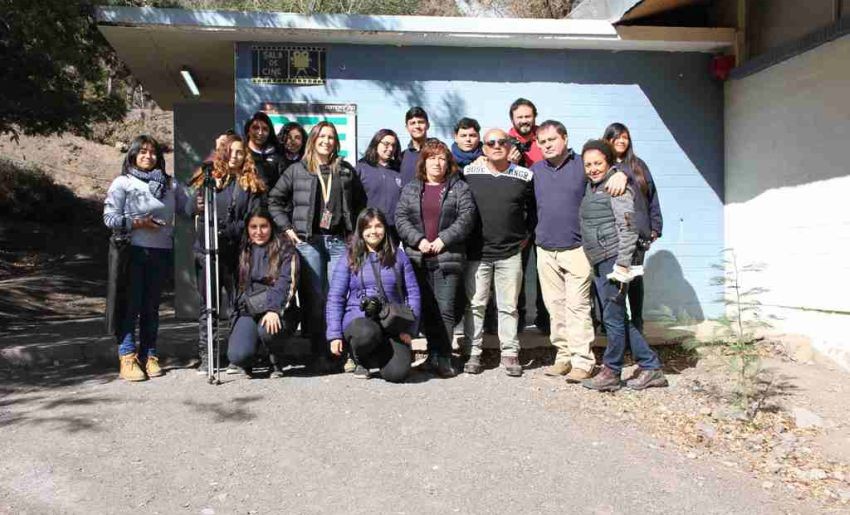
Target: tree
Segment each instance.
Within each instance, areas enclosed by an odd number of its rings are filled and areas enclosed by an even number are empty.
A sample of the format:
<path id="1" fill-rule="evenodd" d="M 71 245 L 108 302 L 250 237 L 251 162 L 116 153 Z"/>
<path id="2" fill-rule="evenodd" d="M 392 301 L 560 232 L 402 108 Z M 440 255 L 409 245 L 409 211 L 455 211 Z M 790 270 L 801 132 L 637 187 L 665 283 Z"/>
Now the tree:
<path id="1" fill-rule="evenodd" d="M 0 0 L 0 9 L 4 14 L 0 22 L 0 81 L 3 85 L 3 94 L 0 98 L 0 134 L 10 134 L 15 140 L 20 132 L 31 135 L 46 135 L 70 131 L 87 135 L 93 122 L 121 119 L 127 111 L 121 95 L 109 91 L 110 69 L 119 65 L 111 49 L 97 30 L 92 14 L 92 5 L 86 0 Z"/>

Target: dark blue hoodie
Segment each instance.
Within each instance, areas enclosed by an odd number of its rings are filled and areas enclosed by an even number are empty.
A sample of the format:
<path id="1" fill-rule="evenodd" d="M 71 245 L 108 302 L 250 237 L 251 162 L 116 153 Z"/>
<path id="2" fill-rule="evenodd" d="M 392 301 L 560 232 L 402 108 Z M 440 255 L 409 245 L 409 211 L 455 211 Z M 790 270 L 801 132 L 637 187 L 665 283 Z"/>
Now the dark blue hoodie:
<path id="1" fill-rule="evenodd" d="M 402 152 L 401 159 L 400 173 L 401 177 L 401 187 L 403 188 L 406 184 L 410 182 L 415 178 L 416 172 L 415 168 L 420 154 L 420 151 L 415 148 L 412 140 L 409 144 L 407 149 Z"/>
<path id="2" fill-rule="evenodd" d="M 356 167 L 356 172 L 363 186 L 366 196 L 366 206 L 380 209 L 387 216 L 387 221 L 390 226 L 395 226 L 395 213 L 402 187 L 402 179 L 399 171 L 380 166 L 373 166 L 361 158 Z"/>

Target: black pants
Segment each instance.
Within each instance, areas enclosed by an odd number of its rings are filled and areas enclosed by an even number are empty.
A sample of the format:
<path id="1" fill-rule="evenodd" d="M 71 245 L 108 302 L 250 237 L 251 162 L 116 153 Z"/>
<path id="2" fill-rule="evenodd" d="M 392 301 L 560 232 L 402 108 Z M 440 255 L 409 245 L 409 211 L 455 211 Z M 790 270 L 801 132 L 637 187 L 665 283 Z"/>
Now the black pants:
<path id="1" fill-rule="evenodd" d="M 261 317 L 252 317 L 245 314 L 237 318 L 233 325 L 228 342 L 227 355 L 229 362 L 243 368 L 248 368 L 252 366 L 259 355 L 282 355 L 285 342 L 285 326 L 280 331 L 274 335 L 269 334 L 259 322 Z M 281 320 L 282 326 L 285 321 Z"/>
<path id="2" fill-rule="evenodd" d="M 644 323 L 642 315 L 644 294 L 644 284 L 642 276 L 638 276 L 629 283 L 628 294 L 628 300 L 631 319 L 631 323 L 639 332 L 643 333 Z"/>
<path id="3" fill-rule="evenodd" d="M 223 259 L 219 267 L 219 287 L 220 310 L 218 318 L 219 324 L 213 324 L 214 338 L 217 325 L 229 320 L 236 289 L 236 277 L 231 267 Z M 206 275 L 203 261 L 196 258 L 195 263 L 196 280 L 199 297 L 199 313 L 198 350 L 199 356 L 205 356 L 207 352 L 207 332 L 206 293 Z M 216 282 L 215 272 L 213 269 L 210 277 L 215 288 Z"/>
<path id="4" fill-rule="evenodd" d="M 422 265 L 414 265 L 414 269 L 420 289 L 422 312 L 420 330 L 424 333 L 427 340 L 428 353 L 440 357 L 450 357 L 452 337 L 455 320 L 455 298 L 461 274 L 457 273 L 447 273 L 440 268 L 437 260 L 423 260 Z"/>
<path id="5" fill-rule="evenodd" d="M 346 327 L 343 334 L 356 363 L 368 369 L 380 369 L 381 376 L 387 381 L 397 383 L 403 382 L 408 375 L 411 367 L 411 348 L 396 338 L 388 338 L 378 323 L 368 318 L 357 318 Z"/>
<path id="6" fill-rule="evenodd" d="M 532 259 L 535 246 L 532 240 L 522 251 L 522 257 L 523 279 L 517 303 L 517 308 L 519 315 L 519 324 L 526 323 L 526 278 L 529 274 L 529 262 L 531 262 L 531 267 L 534 267 L 537 288 L 537 293 L 535 301 L 536 312 L 534 324 L 539 327 L 548 328 L 550 322 L 550 318 L 544 302 L 541 288 L 539 278 L 536 273 L 536 259 Z"/>

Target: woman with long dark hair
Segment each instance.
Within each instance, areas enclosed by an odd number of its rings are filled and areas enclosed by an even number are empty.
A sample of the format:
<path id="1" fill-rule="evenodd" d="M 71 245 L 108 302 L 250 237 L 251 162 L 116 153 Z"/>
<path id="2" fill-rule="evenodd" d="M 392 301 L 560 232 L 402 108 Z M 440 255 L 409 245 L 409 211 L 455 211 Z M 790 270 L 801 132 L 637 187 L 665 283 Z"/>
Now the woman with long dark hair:
<path id="1" fill-rule="evenodd" d="M 448 147 L 438 139 L 428 139 L 423 145 L 416 166 L 416 177 L 403 188 L 396 212 L 396 225 L 399 236 L 414 266 L 422 298 L 422 317 L 424 330 L 428 343 L 429 365 L 440 377 L 450 377 L 456 374 L 451 364 L 451 338 L 455 322 L 455 299 L 465 262 L 465 241 L 472 231 L 476 222 L 477 212 L 471 191 L 458 172 L 458 168 Z"/>
<path id="2" fill-rule="evenodd" d="M 280 130 L 277 135 L 279 146 L 282 150 L 282 158 L 280 164 L 280 170 L 281 172 L 293 163 L 301 160 L 304 154 L 307 138 L 307 134 L 302 125 L 296 122 L 288 122 Z M 273 183 L 270 187 L 274 187 Z"/>
<path id="3" fill-rule="evenodd" d="M 389 129 L 381 129 L 374 135 L 367 148 L 362 159 L 357 163 L 356 170 L 364 189 L 367 206 L 377 208 L 386 214 L 389 234 L 394 241 L 398 241 L 395 226 L 395 211 L 401 191 L 400 158 L 399 139 L 395 132 Z"/>
<path id="4" fill-rule="evenodd" d="M 662 236 L 663 220 L 657 190 L 648 166 L 635 153 L 629 129 L 621 123 L 613 123 L 605 129 L 603 140 L 610 144 L 614 150 L 616 163 L 636 187 L 634 203 L 635 209 L 636 225 L 640 236 L 635 255 L 635 265 L 643 265 L 645 253 L 653 242 Z M 632 323 L 639 331 L 643 332 L 643 305 L 644 289 L 643 276 L 638 276 L 630 283 L 628 297 Z"/>
<path id="5" fill-rule="evenodd" d="M 399 250 L 387 234 L 387 218 L 378 208 L 369 207 L 361 212 L 356 221 L 356 230 L 348 247 L 347 259 L 339 260 L 334 270 L 329 290 L 326 313 L 327 335 L 332 354 L 341 356 L 347 345 L 357 365 L 354 373 L 356 377 L 369 378 L 371 369 L 379 369 L 382 377 L 389 382 L 403 382 L 409 373 L 411 361 L 411 336 L 416 330 L 415 325 L 397 335 L 387 334 L 377 320 L 375 311 L 385 302 L 409 304 L 418 321 L 420 313 L 420 294 L 414 271 L 406 254 Z"/>
<path id="6" fill-rule="evenodd" d="M 253 160 L 242 139 L 233 133 L 220 138 L 212 160 L 196 170 L 188 184 L 196 190 L 196 201 L 192 215 L 196 215 L 194 251 L 196 279 L 200 302 L 198 352 L 200 359 L 199 373 L 206 373 L 210 364 L 210 358 L 207 354 L 207 314 L 205 308 L 206 281 L 204 267 L 206 251 L 203 222 L 203 185 L 206 175 L 210 174 L 215 183 L 216 193 L 216 208 L 218 219 L 218 244 L 219 276 L 212 278 L 220 293 L 222 312 L 219 318 L 226 318 L 233 299 L 235 288 L 237 256 L 238 249 L 249 213 L 260 204 L 266 188 L 255 167 Z"/>
<path id="7" fill-rule="evenodd" d="M 310 336 L 314 358 L 313 370 L 320 373 L 334 371 L 338 366 L 329 355 L 325 337 L 324 312 L 328 289 L 328 282 L 337 262 L 346 252 L 346 239 L 355 230 L 355 219 L 365 203 L 361 184 L 353 168 L 339 156 L 340 144 L 336 129 L 331 122 L 321 121 L 311 129 L 303 159 L 287 168 L 269 195 L 269 209 L 277 226 L 295 246 L 301 258 L 299 297 L 304 308 L 302 324 L 306 325 L 306 333 Z"/>
<path id="8" fill-rule="evenodd" d="M 255 367 L 265 365 L 270 372 L 273 364 L 278 364 L 285 338 L 295 328 L 285 327 L 283 312 L 293 300 L 298 276 L 298 257 L 291 243 L 275 233 L 271 215 L 261 206 L 255 206 L 249 214 L 245 227 L 238 258 L 237 293 L 234 308 L 232 329 L 228 342 L 228 361 L 244 370 L 250 377 L 254 377 Z"/>
<path id="9" fill-rule="evenodd" d="M 120 377 L 129 381 L 139 381 L 163 375 L 158 359 L 156 350 L 161 292 L 172 270 L 174 214 L 185 210 L 187 195 L 167 172 L 162 150 L 157 141 L 150 136 L 142 135 L 133 140 L 123 163 L 121 174 L 110 184 L 104 204 L 103 221 L 108 228 L 130 234 L 129 273 L 124 279 L 130 283 L 126 285 L 127 298 L 126 309 L 119 315 L 117 336 L 120 365 Z M 138 347 L 135 333 L 137 320 L 139 327 Z"/>
<path id="10" fill-rule="evenodd" d="M 626 386 L 634 390 L 667 386 L 667 381 L 661 369 L 661 362 L 658 356 L 649 346 L 642 334 L 629 322 L 626 312 L 623 290 L 629 288 L 634 276 L 632 269 L 639 235 L 631 220 L 635 212 L 634 201 L 636 194 L 634 185 L 630 184 L 621 196 L 614 197 L 603 187 L 606 181 L 618 171 L 613 150 L 605 140 L 590 140 L 583 146 L 582 155 L 587 182 L 586 191 L 580 206 L 580 223 L 583 249 L 592 267 L 594 283 L 599 302 L 602 307 L 602 317 L 606 330 L 607 343 L 601 370 L 597 375 L 582 382 L 584 387 L 600 391 L 614 391 L 621 388 L 621 373 L 627 345 L 639 367 L 636 376 L 626 382 Z"/>
<path id="11" fill-rule="evenodd" d="M 243 127 L 243 135 L 247 143 L 248 150 L 260 176 L 263 180 L 267 191 L 274 186 L 279 178 L 282 171 L 282 153 L 274 132 L 274 125 L 266 113 L 259 111 L 246 121 Z"/>

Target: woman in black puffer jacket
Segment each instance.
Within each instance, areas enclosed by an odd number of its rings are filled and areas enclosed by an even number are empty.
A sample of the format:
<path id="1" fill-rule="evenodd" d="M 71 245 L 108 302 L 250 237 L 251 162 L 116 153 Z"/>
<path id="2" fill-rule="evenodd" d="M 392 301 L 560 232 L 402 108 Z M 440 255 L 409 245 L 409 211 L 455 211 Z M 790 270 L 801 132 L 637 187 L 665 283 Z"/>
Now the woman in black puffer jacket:
<path id="1" fill-rule="evenodd" d="M 462 181 L 452 154 L 445 144 L 435 139 L 430 139 L 423 145 L 416 167 L 416 178 L 403 188 L 396 212 L 396 228 L 414 267 L 421 291 L 423 328 L 428 342 L 429 364 L 441 377 L 451 377 L 455 373 L 451 365 L 451 337 L 454 325 L 455 295 L 465 262 L 465 241 L 472 231 L 477 217 L 477 209 L 467 184 Z"/>

